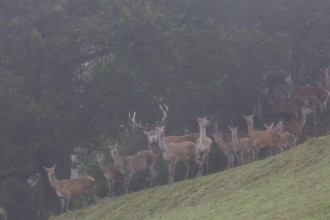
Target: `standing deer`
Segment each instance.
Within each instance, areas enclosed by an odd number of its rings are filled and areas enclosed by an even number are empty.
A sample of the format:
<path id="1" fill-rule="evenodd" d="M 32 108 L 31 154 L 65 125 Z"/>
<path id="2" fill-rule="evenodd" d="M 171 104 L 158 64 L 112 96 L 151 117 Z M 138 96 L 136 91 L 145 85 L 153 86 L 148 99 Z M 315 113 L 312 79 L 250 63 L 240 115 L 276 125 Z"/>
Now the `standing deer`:
<path id="1" fill-rule="evenodd" d="M 136 112 L 134 112 L 131 118 L 131 114 L 129 113 L 128 117 L 130 121 L 130 124 L 134 126 L 142 129 L 143 133 L 147 136 L 148 148 L 154 153 L 158 155 L 161 153 L 158 144 L 158 134 L 155 128 L 147 126 L 142 125 L 141 123 L 137 123 L 135 118 L 136 116 Z"/>
<path id="2" fill-rule="evenodd" d="M 249 136 L 255 144 L 256 149 L 255 153 L 256 155 L 256 159 L 258 159 L 259 153 L 261 149 L 270 149 L 275 146 L 276 147 L 281 151 L 285 150 L 282 148 L 283 142 L 282 144 L 281 138 L 278 132 L 270 130 L 256 131 L 255 132 L 253 121 L 254 113 L 251 115 L 247 116 L 243 115 L 247 123 Z"/>
<path id="3" fill-rule="evenodd" d="M 174 182 L 175 180 L 174 178 L 175 168 L 178 161 L 184 161 L 186 168 L 186 170 L 185 179 L 189 178 L 188 177 L 189 171 L 190 169 L 189 160 L 195 161 L 199 168 L 200 166 L 200 162 L 198 159 L 198 151 L 197 147 L 195 143 L 189 141 L 175 142 L 170 142 L 165 139 L 164 133 L 164 129 L 165 129 L 164 125 L 162 125 L 157 127 L 158 133 L 158 140 L 160 149 L 162 152 L 163 159 L 164 159 L 168 167 L 169 173 L 169 177 L 168 182 L 169 184 Z M 200 176 L 200 168 L 196 176 Z"/>
<path id="4" fill-rule="evenodd" d="M 150 149 L 155 153 L 159 154 L 161 153 L 159 148 L 158 141 L 158 133 L 156 128 L 154 127 L 147 126 L 140 123 L 137 123 L 135 119 L 136 115 L 136 112 L 134 112 L 131 117 L 129 113 L 129 119 L 131 123 L 133 126 L 141 128 L 146 136 L 147 136 L 148 144 L 149 149 Z M 176 142 L 189 141 L 194 143 L 198 143 L 197 142 L 200 136 L 200 133 L 190 133 L 185 135 L 177 136 L 167 136 L 165 137 L 166 141 L 171 142 Z M 165 111 L 168 111 L 168 107 L 167 105 L 161 106 L 163 105 L 159 105 L 159 107 L 164 115 L 166 115 Z M 160 124 L 162 123 L 158 123 L 158 125 Z"/>
<path id="5" fill-rule="evenodd" d="M 206 166 L 206 172 L 208 172 L 208 161 L 209 155 L 211 148 L 212 144 L 212 140 L 206 136 L 206 125 L 207 127 L 210 123 L 210 121 L 206 118 L 208 117 L 197 117 L 197 119 L 199 126 L 200 132 L 200 136 L 197 140 L 196 143 L 198 150 L 198 157 L 200 161 L 200 174 L 203 175 L 204 162 Z"/>
<path id="6" fill-rule="evenodd" d="M 50 184 L 55 191 L 58 197 L 60 198 L 61 202 L 61 213 L 62 213 L 68 210 L 71 196 L 75 196 L 77 195 L 84 194 L 88 196 L 88 200 L 90 200 L 91 192 L 93 186 L 95 182 L 94 178 L 90 176 L 82 176 L 74 179 L 70 179 L 58 180 L 56 177 L 55 172 L 56 164 L 49 168 L 45 167 L 44 166 L 44 170 L 47 172 Z"/>
<path id="7" fill-rule="evenodd" d="M 294 135 L 293 146 L 296 146 L 297 142 L 301 135 L 303 131 L 304 127 L 306 123 L 306 115 L 309 114 L 313 113 L 313 110 L 310 109 L 304 106 L 302 106 L 300 110 L 299 118 L 295 120 L 293 120 L 286 122 L 280 122 L 278 126 L 278 129 L 283 132 L 288 131 L 289 133 Z"/>
<path id="8" fill-rule="evenodd" d="M 218 130 L 216 130 L 212 135 L 216 144 L 224 154 L 226 156 L 227 162 L 227 169 L 234 167 L 235 153 L 233 143 L 231 140 L 226 142 L 223 138 L 223 137 L 222 133 Z"/>
<path id="9" fill-rule="evenodd" d="M 317 120 L 319 122 L 325 109 L 326 109 L 330 93 L 329 92 L 327 89 L 320 87 L 316 87 L 298 86 L 294 85 L 291 75 L 290 73 L 285 79 L 285 81 L 287 84 L 292 94 L 292 96 L 302 96 L 311 95 L 316 97 L 319 101 L 320 114 Z"/>
<path id="10" fill-rule="evenodd" d="M 124 188 L 124 194 L 128 194 L 129 187 L 131 180 L 133 174 L 144 172 L 148 170 L 150 174 L 150 184 L 149 188 L 153 186 L 155 182 L 157 174 L 154 168 L 157 160 L 158 156 L 151 151 L 152 150 L 147 150 L 143 151 L 131 156 L 123 156 L 119 155 L 117 147 L 118 147 L 118 144 L 114 144 L 112 145 L 108 145 L 112 157 L 115 164 L 119 167 L 120 171 L 124 177 L 123 190 Z"/>
<path id="11" fill-rule="evenodd" d="M 255 160 L 255 144 L 252 139 L 248 138 L 238 138 L 238 136 L 237 127 L 229 127 L 229 129 L 231 132 L 233 143 L 236 149 L 238 149 L 240 161 L 241 166 L 242 165 L 248 162 Z"/>
<path id="12" fill-rule="evenodd" d="M 116 181 L 117 179 L 122 178 L 122 175 L 118 166 L 119 165 L 106 163 L 104 156 L 104 153 L 100 151 L 96 152 L 96 157 L 99 164 L 99 166 L 103 173 L 106 179 L 109 191 L 108 194 L 109 197 L 114 197 L 114 192 Z"/>

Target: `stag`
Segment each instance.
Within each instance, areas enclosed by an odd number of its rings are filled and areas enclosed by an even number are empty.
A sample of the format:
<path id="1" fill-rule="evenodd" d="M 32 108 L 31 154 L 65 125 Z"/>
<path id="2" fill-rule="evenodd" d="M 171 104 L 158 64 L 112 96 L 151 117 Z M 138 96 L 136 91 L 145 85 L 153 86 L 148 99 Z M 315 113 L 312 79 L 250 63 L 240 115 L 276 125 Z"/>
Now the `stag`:
<path id="1" fill-rule="evenodd" d="M 146 136 L 147 136 L 148 144 L 149 149 L 153 151 L 155 153 L 159 154 L 161 153 L 159 148 L 158 141 L 158 133 L 156 127 L 154 127 L 146 125 L 142 125 L 141 123 L 137 123 L 135 118 L 136 116 L 136 112 L 134 112 L 131 118 L 131 114 L 129 114 L 129 116 L 130 124 L 136 127 L 141 128 Z M 165 137 L 166 141 L 171 142 L 176 142 L 189 141 L 194 143 L 198 143 L 197 142 L 200 136 L 200 133 L 190 133 L 185 135 L 177 136 L 167 136 Z M 161 110 L 163 114 L 165 117 L 167 110 L 168 112 L 168 106 L 166 105 L 161 105 L 160 103 L 159 107 Z M 165 120 L 167 119 L 163 117 L 162 121 L 161 122 L 156 124 L 156 126 L 160 125 L 161 124 L 165 124 Z"/>
<path id="2" fill-rule="evenodd" d="M 84 194 L 88 196 L 88 199 L 90 203 L 91 195 L 91 191 L 93 186 L 95 182 L 94 178 L 90 176 L 83 176 L 73 179 L 68 179 L 58 180 L 56 177 L 55 172 L 56 164 L 49 168 L 45 167 L 44 166 L 44 170 L 47 172 L 49 181 L 51 186 L 55 191 L 61 202 L 61 213 L 65 212 L 68 210 L 71 196 L 75 196 L 77 195 Z"/>
<path id="3" fill-rule="evenodd" d="M 115 164 L 119 167 L 120 171 L 124 177 L 123 190 L 124 188 L 124 194 L 128 194 L 129 187 L 131 180 L 133 174 L 144 172 L 148 170 L 150 175 L 150 183 L 149 187 L 152 187 L 154 184 L 156 179 L 157 173 L 154 168 L 157 161 L 158 155 L 154 154 L 151 150 L 148 150 L 142 151 L 134 155 L 128 156 L 121 156 L 118 152 L 118 144 L 116 143 L 117 144 L 108 145 L 108 147 L 111 153 L 111 155 Z"/>
<path id="4" fill-rule="evenodd" d="M 208 161 L 209 155 L 211 148 L 212 144 L 212 140 L 206 136 L 206 125 L 207 127 L 210 123 L 210 121 L 206 118 L 208 117 L 197 117 L 197 119 L 199 126 L 200 132 L 200 136 L 197 140 L 196 143 L 198 151 L 198 157 L 200 160 L 200 174 L 203 175 L 203 170 L 204 164 L 205 162 L 206 167 L 206 171 L 208 174 Z"/>
<path id="5" fill-rule="evenodd" d="M 114 190 L 116 182 L 117 179 L 122 178 L 122 175 L 118 166 L 119 165 L 106 163 L 104 156 L 104 154 L 102 151 L 98 151 L 97 153 L 96 151 L 96 157 L 99 164 L 99 166 L 103 173 L 106 179 L 109 191 L 108 194 L 109 197 L 113 197 L 114 195 Z"/>

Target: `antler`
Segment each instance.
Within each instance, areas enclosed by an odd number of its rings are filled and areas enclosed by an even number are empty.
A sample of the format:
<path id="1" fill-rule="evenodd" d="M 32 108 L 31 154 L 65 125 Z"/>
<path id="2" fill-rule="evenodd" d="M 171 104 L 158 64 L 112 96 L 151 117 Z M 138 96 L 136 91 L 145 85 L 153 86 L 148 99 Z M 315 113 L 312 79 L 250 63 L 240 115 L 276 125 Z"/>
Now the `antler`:
<path id="1" fill-rule="evenodd" d="M 129 117 L 131 116 L 131 113 L 128 114 L 128 117 L 131 122 L 132 125 L 140 128 L 144 130 L 148 130 L 149 128 L 148 124 L 147 126 L 143 126 L 141 123 L 137 123 L 135 119 L 136 113 L 135 111 L 132 116 L 133 117 Z"/>
<path id="2" fill-rule="evenodd" d="M 163 114 L 162 119 L 160 123 L 157 122 L 156 126 L 158 127 L 162 126 L 166 123 L 167 117 L 167 112 L 169 108 L 168 109 L 168 105 L 164 104 L 163 105 L 159 104 L 159 108 L 161 109 L 162 113 Z"/>

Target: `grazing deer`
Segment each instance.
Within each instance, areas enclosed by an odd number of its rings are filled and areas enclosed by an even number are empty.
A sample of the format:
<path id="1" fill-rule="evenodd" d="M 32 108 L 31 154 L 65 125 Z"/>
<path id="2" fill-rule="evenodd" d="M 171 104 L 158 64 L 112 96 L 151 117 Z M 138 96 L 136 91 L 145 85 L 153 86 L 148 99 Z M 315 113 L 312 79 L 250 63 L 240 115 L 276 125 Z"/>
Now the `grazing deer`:
<path id="1" fill-rule="evenodd" d="M 242 165 L 248 162 L 255 160 L 255 144 L 252 139 L 248 138 L 238 138 L 238 136 L 237 127 L 229 127 L 230 132 L 231 132 L 233 143 L 236 149 L 238 149 L 239 153 L 240 163 Z"/>
<path id="2" fill-rule="evenodd" d="M 114 144 L 112 145 L 108 145 L 108 147 L 111 153 L 111 155 L 115 164 L 119 167 L 121 173 L 124 177 L 123 190 L 124 188 L 124 194 L 128 194 L 129 187 L 131 180 L 133 174 L 144 172 L 148 170 L 150 174 L 150 183 L 149 187 L 152 187 L 154 184 L 156 179 L 157 173 L 154 168 L 157 161 L 158 155 L 154 154 L 151 150 L 148 150 L 142 151 L 134 155 L 130 156 L 123 156 L 119 155 L 118 150 L 118 144 Z"/>
<path id="3" fill-rule="evenodd" d="M 108 194 L 109 197 L 114 197 L 114 192 L 116 181 L 117 179 L 122 178 L 122 175 L 118 166 L 119 165 L 106 163 L 104 156 L 104 153 L 100 151 L 99 151 L 97 152 L 96 153 L 96 157 L 99 164 L 99 166 L 102 171 L 103 172 L 106 179 L 109 191 Z"/>
<path id="4" fill-rule="evenodd" d="M 318 122 L 321 118 L 323 113 L 327 106 L 327 104 L 329 97 L 330 94 L 328 90 L 324 88 L 320 87 L 316 87 L 298 86 L 294 85 L 291 75 L 290 73 L 285 79 L 285 81 L 287 84 L 293 96 L 302 96 L 311 95 L 316 97 L 319 101 L 320 114 L 317 120 Z"/>
<path id="5" fill-rule="evenodd" d="M 210 123 L 210 121 L 206 118 L 208 117 L 197 117 L 197 120 L 199 125 L 200 133 L 200 137 L 197 139 L 196 143 L 198 151 L 198 157 L 200 160 L 200 174 L 203 175 L 203 171 L 204 163 L 206 166 L 206 171 L 208 174 L 208 161 L 209 155 L 211 148 L 212 144 L 212 140 L 206 136 L 206 125 L 207 127 Z"/>
<path id="6" fill-rule="evenodd" d="M 88 200 L 90 200 L 91 192 L 93 186 L 95 182 L 94 178 L 90 176 L 82 176 L 74 179 L 70 179 L 58 180 L 56 177 L 55 172 L 56 164 L 49 168 L 45 167 L 44 168 L 44 169 L 47 173 L 50 184 L 55 191 L 58 197 L 60 198 L 61 202 L 61 213 L 65 212 L 68 210 L 71 196 L 75 196 L 77 195 L 84 194 L 88 196 Z"/>
<path id="7" fill-rule="evenodd" d="M 314 112 L 310 109 L 304 106 L 302 106 L 300 110 L 299 118 L 295 120 L 293 120 L 286 122 L 280 122 L 278 125 L 278 130 L 282 131 L 283 132 L 287 131 L 292 134 L 294 135 L 293 146 L 296 146 L 297 142 L 301 135 L 303 131 L 304 127 L 306 123 L 306 115 Z"/>
<path id="8" fill-rule="evenodd" d="M 227 161 L 227 169 L 234 167 L 235 153 L 236 153 L 234 149 L 233 142 L 231 141 L 225 141 L 222 134 L 219 130 L 216 130 L 212 135 L 214 139 L 214 141 L 222 152 L 223 152 L 226 157 Z"/>

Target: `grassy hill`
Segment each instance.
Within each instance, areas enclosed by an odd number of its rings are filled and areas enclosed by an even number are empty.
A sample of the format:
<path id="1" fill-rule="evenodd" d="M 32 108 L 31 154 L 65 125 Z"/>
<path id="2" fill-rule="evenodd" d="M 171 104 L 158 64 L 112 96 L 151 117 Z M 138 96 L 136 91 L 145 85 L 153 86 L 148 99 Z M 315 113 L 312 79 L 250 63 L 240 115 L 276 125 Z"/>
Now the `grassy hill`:
<path id="1" fill-rule="evenodd" d="M 247 220 L 268 219 L 330 219 L 330 136 L 326 136 L 309 140 L 302 145 L 272 157 L 222 172 L 169 185 L 141 191 L 114 199 L 105 199 L 92 206 L 53 218 L 54 220 L 79 219 L 93 220 L 112 219 L 132 219 L 136 220 L 157 219 L 167 220 L 180 219 L 194 220 L 207 219 L 242 219 Z"/>

